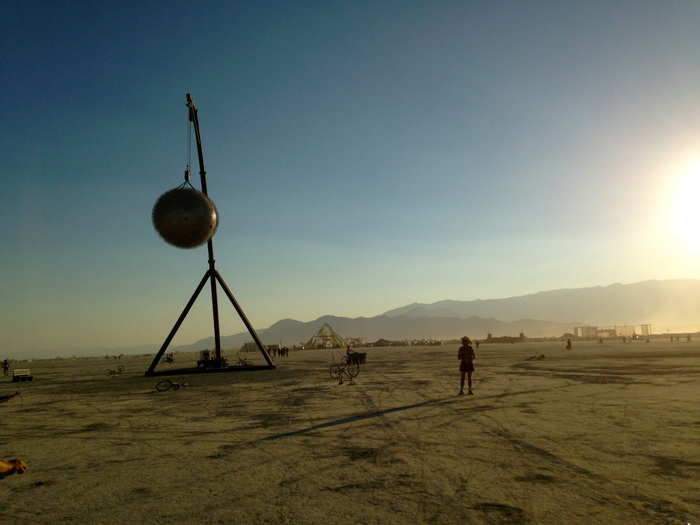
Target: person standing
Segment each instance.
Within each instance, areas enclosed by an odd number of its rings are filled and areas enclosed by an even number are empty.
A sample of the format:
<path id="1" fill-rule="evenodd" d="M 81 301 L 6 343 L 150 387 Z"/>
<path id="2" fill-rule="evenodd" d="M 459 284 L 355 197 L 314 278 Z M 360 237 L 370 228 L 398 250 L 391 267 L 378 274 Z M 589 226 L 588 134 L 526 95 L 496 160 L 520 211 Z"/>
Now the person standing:
<path id="1" fill-rule="evenodd" d="M 459 395 L 464 395 L 464 391 L 465 376 L 466 374 L 468 381 L 468 394 L 473 395 L 472 388 L 472 374 L 474 370 L 474 364 L 473 362 L 476 357 L 469 338 L 465 335 L 462 339 L 462 346 L 460 346 L 458 353 L 458 358 L 460 362 L 460 367 L 461 379 Z"/>
<path id="2" fill-rule="evenodd" d="M 3 362 L 2 366 L 3 368 L 3 375 L 6 376 L 8 375 L 9 369 L 9 362 L 6 358 Z"/>

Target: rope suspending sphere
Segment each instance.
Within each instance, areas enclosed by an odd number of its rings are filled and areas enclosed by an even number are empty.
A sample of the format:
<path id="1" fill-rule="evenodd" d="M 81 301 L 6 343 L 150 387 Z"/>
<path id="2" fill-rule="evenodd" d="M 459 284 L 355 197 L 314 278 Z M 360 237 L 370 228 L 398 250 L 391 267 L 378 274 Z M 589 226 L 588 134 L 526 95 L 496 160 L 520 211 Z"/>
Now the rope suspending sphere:
<path id="1" fill-rule="evenodd" d="M 152 219 L 155 229 L 166 242 L 180 248 L 194 248 L 207 242 L 214 234 L 218 225 L 218 213 L 213 201 L 203 193 L 191 187 L 186 187 L 184 185 L 164 193 L 155 203 L 152 213 Z"/>

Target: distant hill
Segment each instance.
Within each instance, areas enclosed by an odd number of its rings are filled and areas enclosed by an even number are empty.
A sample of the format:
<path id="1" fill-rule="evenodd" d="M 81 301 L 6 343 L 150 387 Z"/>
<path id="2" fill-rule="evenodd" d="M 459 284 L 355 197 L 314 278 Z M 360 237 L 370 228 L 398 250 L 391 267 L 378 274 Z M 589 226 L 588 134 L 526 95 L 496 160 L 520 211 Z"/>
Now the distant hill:
<path id="1" fill-rule="evenodd" d="M 416 303 L 385 312 L 385 316 L 393 318 L 411 318 L 422 319 L 434 317 L 449 317 L 468 318 L 474 316 L 510 321 L 525 318 L 544 319 L 555 322 L 569 322 L 573 320 L 596 325 L 648 323 L 670 325 L 700 325 L 700 280 L 692 279 L 672 280 L 655 280 L 629 284 L 614 284 L 605 286 L 547 291 L 510 298 L 466 301 L 445 300 L 429 304 Z"/>
<path id="2" fill-rule="evenodd" d="M 553 290 L 509 298 L 465 301 L 445 300 L 429 304 L 415 303 L 388 311 L 379 316 L 353 318 L 324 316 L 308 323 L 286 318 L 258 331 L 265 344 L 283 343 L 292 344 L 307 341 L 327 321 L 344 337 L 363 337 L 370 341 L 380 339 L 456 338 L 462 335 L 481 338 L 490 332 L 495 336 L 511 335 L 516 337 L 522 330 L 528 337 L 557 336 L 572 331 L 573 326 L 584 324 L 606 325 L 651 323 L 654 330 L 669 326 L 695 330 L 700 326 L 700 279 L 676 279 L 571 289 Z M 54 356 L 149 353 L 156 352 L 161 343 L 120 348 L 41 350 L 34 351 L 34 357 L 50 357 Z M 252 339 L 247 332 L 222 337 L 223 348 L 235 348 Z M 214 347 L 212 337 L 171 349 L 177 350 L 195 350 Z"/>
<path id="3" fill-rule="evenodd" d="M 302 322 L 290 319 L 281 320 L 266 329 L 257 330 L 258 334 L 265 344 L 293 344 L 306 341 L 327 322 L 343 337 L 362 337 L 372 341 L 382 338 L 393 340 L 429 338 L 443 339 L 456 338 L 466 334 L 471 337 L 484 338 L 489 332 L 495 335 L 518 335 L 521 331 L 531 337 L 558 336 L 572 329 L 572 323 L 556 323 L 527 319 L 510 322 L 504 322 L 494 319 L 486 319 L 474 316 L 466 319 L 454 317 L 434 317 L 420 318 L 382 316 L 352 318 L 329 316 L 324 316 L 309 322 Z M 222 348 L 235 348 L 252 339 L 246 331 L 234 335 L 221 337 Z M 179 346 L 173 350 L 189 351 L 213 347 L 213 338 L 209 337 L 189 345 Z"/>

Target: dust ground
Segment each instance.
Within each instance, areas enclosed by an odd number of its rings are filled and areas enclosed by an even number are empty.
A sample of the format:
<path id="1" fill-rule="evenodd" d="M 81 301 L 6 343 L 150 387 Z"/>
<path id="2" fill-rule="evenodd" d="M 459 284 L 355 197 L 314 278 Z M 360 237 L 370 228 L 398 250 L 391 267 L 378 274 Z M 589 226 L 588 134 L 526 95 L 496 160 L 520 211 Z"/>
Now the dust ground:
<path id="1" fill-rule="evenodd" d="M 22 395 L 0 405 L 0 459 L 21 458 L 29 464 L 27 473 L 0 479 L 0 523 L 286 523 L 290 524 L 503 523 L 700 523 L 700 343 L 575 344 L 570 352 L 560 342 L 481 346 L 477 351 L 474 396 L 458 397 L 457 347 L 371 349 L 355 384 L 338 385 L 329 378 L 330 353 L 322 351 L 300 351 L 278 361 L 278 370 L 186 376 L 190 386 L 176 391 L 154 392 L 155 378 L 142 377 L 150 357 L 45 360 L 16 365 L 31 368 L 36 381 L 18 385 L 0 377 L 0 396 L 21 389 Z M 127 370 L 111 378 L 105 371 L 120 364 Z M 181 353 L 172 367 L 187 364 Z M 525 360 L 543 353 L 543 360 Z"/>

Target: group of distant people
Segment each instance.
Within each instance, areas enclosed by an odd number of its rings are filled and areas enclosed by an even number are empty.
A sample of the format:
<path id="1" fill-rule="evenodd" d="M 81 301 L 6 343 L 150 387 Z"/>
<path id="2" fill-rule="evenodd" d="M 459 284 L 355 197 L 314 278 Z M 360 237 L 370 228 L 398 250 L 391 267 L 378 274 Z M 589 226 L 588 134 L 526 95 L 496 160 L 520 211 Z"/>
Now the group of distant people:
<path id="1" fill-rule="evenodd" d="M 285 346 L 286 347 L 282 347 L 270 346 L 272 347 L 268 347 L 268 352 L 270 353 L 271 357 L 287 357 L 289 353 L 289 348 Z"/>

